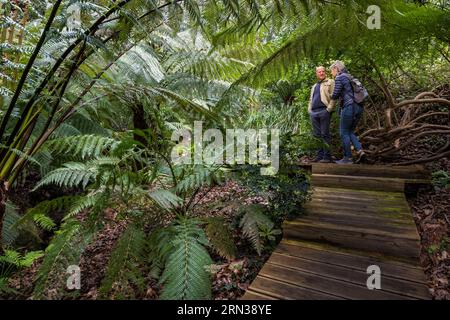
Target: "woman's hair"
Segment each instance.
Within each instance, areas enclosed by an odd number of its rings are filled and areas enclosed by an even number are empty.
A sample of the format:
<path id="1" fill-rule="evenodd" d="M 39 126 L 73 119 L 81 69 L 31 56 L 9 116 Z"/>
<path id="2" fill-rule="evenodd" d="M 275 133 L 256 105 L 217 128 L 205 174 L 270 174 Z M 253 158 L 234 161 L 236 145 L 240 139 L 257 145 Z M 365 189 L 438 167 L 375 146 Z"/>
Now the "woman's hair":
<path id="1" fill-rule="evenodd" d="M 346 68 L 343 62 L 338 60 L 336 60 L 330 67 L 330 69 L 332 69 L 336 68 L 338 71 L 339 72 L 346 71 Z"/>

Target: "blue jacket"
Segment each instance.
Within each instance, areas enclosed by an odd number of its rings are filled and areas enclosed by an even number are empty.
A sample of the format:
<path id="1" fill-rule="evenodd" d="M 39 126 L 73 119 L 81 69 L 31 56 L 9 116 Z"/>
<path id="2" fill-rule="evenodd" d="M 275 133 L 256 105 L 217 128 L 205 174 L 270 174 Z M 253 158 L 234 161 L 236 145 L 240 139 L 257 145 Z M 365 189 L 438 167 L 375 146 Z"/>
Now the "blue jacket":
<path id="1" fill-rule="evenodd" d="M 343 71 L 337 75 L 335 79 L 335 85 L 333 93 L 331 97 L 334 100 L 338 100 L 340 97 L 343 102 L 343 104 L 341 104 L 341 107 L 345 107 L 353 104 L 353 91 L 352 86 L 348 77 L 348 73 L 344 71 Z"/>

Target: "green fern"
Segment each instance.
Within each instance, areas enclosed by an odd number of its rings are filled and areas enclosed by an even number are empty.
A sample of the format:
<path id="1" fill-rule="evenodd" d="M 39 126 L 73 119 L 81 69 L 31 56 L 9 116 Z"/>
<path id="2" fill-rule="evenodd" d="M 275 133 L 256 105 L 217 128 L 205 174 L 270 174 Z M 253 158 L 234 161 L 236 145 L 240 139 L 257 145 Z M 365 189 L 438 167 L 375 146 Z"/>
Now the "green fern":
<path id="1" fill-rule="evenodd" d="M 268 216 L 263 213 L 261 206 L 257 205 L 250 205 L 243 208 L 243 211 L 246 212 L 242 218 L 240 222 L 240 226 L 242 229 L 243 235 L 248 238 L 260 256 L 263 248 L 263 238 L 261 240 L 260 229 L 263 225 L 265 229 L 273 227 L 273 223 Z"/>
<path id="2" fill-rule="evenodd" d="M 6 209 L 4 218 L 3 223 L 3 227 L 1 231 L 2 233 L 2 245 L 5 246 L 11 245 L 17 237 L 18 237 L 19 233 L 15 225 L 19 220 L 21 216 L 17 213 L 17 209 L 11 202 L 7 201 L 6 204 Z"/>
<path id="3" fill-rule="evenodd" d="M 163 285 L 163 290 L 160 299 L 167 299 L 175 300 L 183 299 L 209 299 L 211 296 L 211 282 L 209 273 L 206 268 L 213 263 L 204 246 L 208 243 L 205 233 L 198 225 L 198 221 L 191 219 L 181 218 L 174 227 L 176 234 L 172 243 L 174 247 L 174 251 L 168 256 L 164 271 L 160 280 Z"/>
<path id="4" fill-rule="evenodd" d="M 84 196 L 78 197 L 72 201 L 67 214 L 65 215 L 64 220 L 74 217 L 78 214 L 86 209 L 91 208 L 103 209 L 105 205 L 105 202 L 109 199 L 108 194 L 100 190 L 96 190 L 91 192 Z"/>
<path id="5" fill-rule="evenodd" d="M 63 196 L 50 200 L 44 201 L 32 208 L 27 210 L 26 214 L 18 221 L 17 225 L 22 225 L 28 221 L 32 220 L 40 227 L 45 230 L 50 231 L 56 227 L 56 223 L 48 215 L 49 213 L 62 210 L 65 210 L 71 206 L 73 202 L 78 200 L 81 197 L 77 196 Z"/>
<path id="6" fill-rule="evenodd" d="M 51 184 L 57 184 L 58 186 L 71 187 L 76 187 L 81 184 L 84 189 L 89 182 L 96 178 L 97 174 L 97 168 L 90 166 L 86 164 L 74 162 L 70 162 L 63 165 L 63 167 L 52 171 L 45 176 L 35 187 L 33 191 L 43 186 Z"/>
<path id="7" fill-rule="evenodd" d="M 78 265 L 80 257 L 85 248 L 90 242 L 98 228 L 96 224 L 85 223 L 83 226 L 78 220 L 72 219 L 68 219 L 57 232 L 46 249 L 44 259 L 38 271 L 35 285 L 32 297 L 35 299 L 43 299 L 51 297 L 53 299 L 62 298 L 66 292 L 67 268 L 71 265 Z M 52 292 L 50 297 L 48 294 Z"/>
<path id="8" fill-rule="evenodd" d="M 185 192 L 190 191 L 205 185 L 211 185 L 220 181 L 220 177 L 219 175 L 220 171 L 218 171 L 216 167 L 208 167 L 200 165 L 194 165 L 192 169 L 193 172 L 187 176 L 177 184 L 177 188 L 176 188 L 178 192 Z"/>
<path id="9" fill-rule="evenodd" d="M 150 276 L 155 279 L 159 279 L 166 263 L 166 261 L 171 252 L 173 252 L 174 248 L 172 241 L 175 235 L 175 230 L 171 224 L 168 227 L 156 229 L 151 232 L 146 242 L 147 259 L 148 259 L 150 271 Z"/>
<path id="10" fill-rule="evenodd" d="M 212 246 L 217 253 L 223 257 L 229 260 L 234 260 L 236 253 L 236 247 L 233 238 L 232 234 L 225 219 L 220 217 L 206 218 L 206 223 L 205 231 L 208 238 Z"/>
<path id="11" fill-rule="evenodd" d="M 60 153 L 69 154 L 72 156 L 79 156 L 83 159 L 93 157 L 97 157 L 103 154 L 104 151 L 113 148 L 117 145 L 118 141 L 112 138 L 96 135 L 91 134 L 87 135 L 79 135 L 60 138 L 51 140 L 47 142 L 47 147 L 57 154 Z"/>
<path id="12" fill-rule="evenodd" d="M 149 195 L 160 207 L 166 210 L 170 211 L 177 207 L 182 203 L 182 199 L 180 198 L 176 195 L 168 190 L 160 189 L 157 190 L 152 192 Z"/>
<path id="13" fill-rule="evenodd" d="M 101 298 L 105 298 L 109 297 L 113 298 L 134 298 L 134 291 L 131 286 L 135 286 L 142 292 L 145 288 L 145 279 L 141 269 L 144 255 L 145 243 L 145 235 L 141 227 L 136 224 L 130 224 L 120 238 L 111 254 L 108 264 L 105 277 L 102 282 L 99 292 Z"/>

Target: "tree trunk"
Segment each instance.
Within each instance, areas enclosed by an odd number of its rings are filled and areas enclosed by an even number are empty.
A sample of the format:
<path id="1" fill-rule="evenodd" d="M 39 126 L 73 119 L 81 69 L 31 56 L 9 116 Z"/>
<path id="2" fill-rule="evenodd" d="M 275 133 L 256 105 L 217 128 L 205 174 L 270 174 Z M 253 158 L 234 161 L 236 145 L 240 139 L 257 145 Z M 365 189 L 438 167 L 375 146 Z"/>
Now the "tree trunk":
<path id="1" fill-rule="evenodd" d="M 143 105 L 139 103 L 132 107 L 133 117 L 133 125 L 134 129 L 144 130 L 149 129 L 149 127 L 146 122 L 145 117 L 145 113 Z M 147 142 L 145 138 L 135 133 L 133 138 L 137 141 L 142 143 L 143 145 L 147 145 Z"/>
<path id="2" fill-rule="evenodd" d="M 6 211 L 7 190 L 6 186 L 4 181 L 0 179 L 0 254 L 4 253 L 3 252 L 3 223 Z"/>

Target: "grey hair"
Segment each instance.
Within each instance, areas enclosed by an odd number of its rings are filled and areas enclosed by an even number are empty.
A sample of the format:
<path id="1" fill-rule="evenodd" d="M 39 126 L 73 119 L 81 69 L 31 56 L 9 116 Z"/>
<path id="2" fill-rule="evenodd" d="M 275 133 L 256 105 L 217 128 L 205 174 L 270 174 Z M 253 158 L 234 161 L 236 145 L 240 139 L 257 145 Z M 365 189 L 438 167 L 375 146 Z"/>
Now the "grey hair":
<path id="1" fill-rule="evenodd" d="M 316 71 L 320 70 L 318 69 L 322 69 L 326 70 L 327 69 L 323 66 L 321 65 L 316 67 Z"/>
<path id="2" fill-rule="evenodd" d="M 332 69 L 336 68 L 338 71 L 339 72 L 345 71 L 346 69 L 346 68 L 343 62 L 338 60 L 336 60 L 330 67 L 330 69 Z"/>

